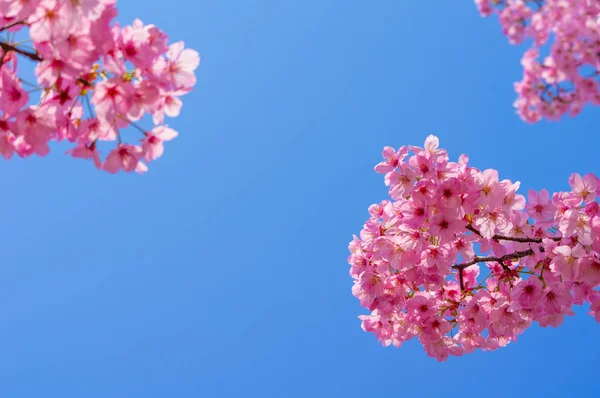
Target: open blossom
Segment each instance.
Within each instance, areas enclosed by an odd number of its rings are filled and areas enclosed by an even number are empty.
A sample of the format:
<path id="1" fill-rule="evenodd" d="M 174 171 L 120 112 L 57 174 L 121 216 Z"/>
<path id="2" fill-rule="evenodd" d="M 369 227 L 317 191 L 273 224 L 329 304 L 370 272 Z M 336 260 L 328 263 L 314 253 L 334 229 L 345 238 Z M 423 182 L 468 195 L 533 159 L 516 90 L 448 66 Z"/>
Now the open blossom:
<path id="1" fill-rule="evenodd" d="M 136 171 L 140 173 L 147 171 L 147 167 L 141 161 L 144 150 L 140 147 L 131 145 L 121 145 L 112 151 L 107 157 L 103 167 L 107 171 L 111 173 L 115 173 L 122 169 L 127 172 Z"/>
<path id="2" fill-rule="evenodd" d="M 369 207 L 369 218 L 361 232 L 350 244 L 350 274 L 355 281 L 352 292 L 371 313 L 360 317 L 364 330 L 374 334 L 383 345 L 400 347 L 404 341 L 417 337 L 428 355 L 440 361 L 477 350 L 493 350 L 505 347 L 534 323 L 544 327 L 562 325 L 566 316 L 573 316 L 572 305 L 591 304 L 590 314 L 600 323 L 600 215 L 598 180 L 592 173 L 582 177 L 574 175 L 568 180 L 572 190 L 550 194 L 547 190 L 529 191 L 527 203 L 518 190 L 520 183 L 500 179 L 496 170 L 480 171 L 468 165 L 468 158 L 462 155 L 457 163 L 450 161 L 445 151 L 438 148 L 438 138 L 428 137 L 424 147 L 410 146 L 395 150 L 387 146 L 383 152 L 384 159 L 375 170 L 384 174 L 391 200 L 385 200 Z"/>
<path id="3" fill-rule="evenodd" d="M 0 99 L 0 110 L 2 110 L 4 114 L 14 116 L 28 103 L 29 97 L 28 93 L 23 89 L 21 84 L 15 74 L 7 68 L 1 68 L 0 90 L 1 94 Z"/>
<path id="4" fill-rule="evenodd" d="M 99 155 L 95 148 L 93 143 L 92 146 L 79 146 L 72 149 L 68 152 L 75 158 L 88 159 L 92 159 L 95 165 L 98 169 L 102 169 L 102 163 L 100 159 Z"/>
<path id="5" fill-rule="evenodd" d="M 530 217 L 534 218 L 536 220 L 541 221 L 546 220 L 554 215 L 556 210 L 555 206 L 551 203 L 549 194 L 546 189 L 542 189 L 539 193 L 531 189 L 528 194 L 529 203 L 525 206 Z"/>
<path id="6" fill-rule="evenodd" d="M 596 194 L 598 187 L 596 177 L 592 174 L 587 174 L 582 178 L 579 174 L 573 173 L 569 179 L 569 183 L 573 190 L 573 193 L 587 204 L 595 199 Z"/>
<path id="7" fill-rule="evenodd" d="M 397 151 L 390 147 L 384 147 L 382 154 L 385 160 L 381 162 L 375 166 L 375 171 L 379 173 L 387 173 L 395 169 L 408 153 L 408 148 L 404 147 L 401 148 Z"/>
<path id="8" fill-rule="evenodd" d="M 178 42 L 172 44 L 169 48 L 167 54 L 167 60 L 162 62 L 157 65 L 162 65 L 162 72 L 169 81 L 172 82 L 175 88 L 186 87 L 194 86 L 196 80 L 194 72 L 200 62 L 199 54 L 195 51 L 190 49 L 184 49 L 184 42 Z"/>
<path id="9" fill-rule="evenodd" d="M 169 45 L 168 36 L 157 27 L 137 19 L 131 25 L 121 25 L 113 21 L 117 15 L 116 0 L 0 0 L 0 31 L 11 31 L 2 41 L 2 59 L 0 63 L 0 114 L 0 155 L 9 160 L 15 153 L 23 158 L 34 155 L 44 156 L 50 152 L 49 142 L 67 140 L 75 145 L 67 153 L 75 158 L 91 160 L 97 167 L 113 173 L 119 170 L 143 172 L 148 168 L 141 160 L 153 161 L 162 155 L 165 143 L 178 135 L 165 125 L 165 117 L 178 117 L 182 107 L 181 97 L 191 91 L 196 82 L 195 72 L 200 62 L 199 54 L 179 41 Z M 33 77 L 23 76 L 18 59 L 25 58 L 36 63 Z M 30 36 L 30 47 L 24 47 L 13 38 L 16 32 Z M 136 122 L 148 120 L 155 125 L 148 128 L 140 127 Z M 138 140 L 140 131 L 142 136 L 142 146 L 127 144 Z M 39 98 L 30 98 L 29 92 L 40 92 Z M 108 156 L 103 160 L 99 157 L 102 152 Z M 30 107 L 30 101 L 38 105 Z"/>
<path id="10" fill-rule="evenodd" d="M 178 133 L 172 129 L 165 126 L 160 126 L 155 128 L 150 132 L 146 133 L 146 137 L 142 143 L 142 148 L 145 154 L 144 156 L 145 160 L 149 161 L 154 160 L 161 156 L 164 151 L 164 142 L 169 141 L 177 137 Z"/>
<path id="11" fill-rule="evenodd" d="M 464 230 L 464 222 L 458 217 L 458 213 L 451 208 L 432 216 L 430 224 L 430 234 L 434 236 L 438 236 L 441 238 L 440 242 L 450 242 L 454 240 L 455 236 Z"/>
<path id="12" fill-rule="evenodd" d="M 530 278 L 526 280 L 522 280 L 512 288 L 511 298 L 515 304 L 516 304 L 521 308 L 531 309 L 535 306 L 542 295 L 542 289 L 543 287 L 541 281 L 537 278 Z"/>

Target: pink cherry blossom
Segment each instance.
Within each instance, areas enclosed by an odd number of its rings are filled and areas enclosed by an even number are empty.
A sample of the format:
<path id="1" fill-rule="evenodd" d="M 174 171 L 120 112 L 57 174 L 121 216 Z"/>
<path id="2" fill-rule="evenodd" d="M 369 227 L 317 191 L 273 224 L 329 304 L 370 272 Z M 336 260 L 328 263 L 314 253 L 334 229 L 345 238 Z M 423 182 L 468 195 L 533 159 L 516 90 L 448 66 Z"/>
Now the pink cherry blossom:
<path id="1" fill-rule="evenodd" d="M 596 179 L 593 174 L 588 174 L 582 178 L 578 173 L 573 173 L 569 179 L 569 183 L 572 188 L 574 193 L 583 200 L 586 204 L 594 200 L 596 193 L 598 188 Z"/>
<path id="2" fill-rule="evenodd" d="M 144 151 L 144 159 L 147 161 L 151 161 L 156 159 L 162 155 L 164 151 L 164 142 L 169 141 L 177 137 L 178 133 L 172 129 L 165 126 L 158 126 L 153 129 L 152 132 L 146 133 L 146 137 L 142 143 L 142 148 Z"/>
<path id="3" fill-rule="evenodd" d="M 178 42 L 172 44 L 169 48 L 167 54 L 168 61 L 165 62 L 163 72 L 173 84 L 175 88 L 190 87 L 194 85 L 196 81 L 194 71 L 198 66 L 200 62 L 200 57 L 196 51 L 189 49 L 184 49 L 184 42 Z"/>
<path id="4" fill-rule="evenodd" d="M 436 236 L 440 238 L 440 244 L 443 243 L 454 241 L 457 234 L 459 234 L 464 228 L 464 223 L 458 216 L 458 212 L 451 209 L 435 214 L 431 219 L 430 224 L 431 226 L 429 231 L 431 235 Z"/>
<path id="5" fill-rule="evenodd" d="M 405 158 L 408 153 L 408 148 L 404 147 L 400 148 L 397 152 L 391 147 L 384 147 L 382 154 L 385 160 L 377 165 L 375 167 L 375 171 L 379 173 L 387 173 L 395 169 L 401 161 Z"/>
<path id="6" fill-rule="evenodd" d="M 597 58 L 600 35 L 600 2 L 585 0 L 552 0 L 536 1 L 514 0 L 504 1 L 474 0 L 482 16 L 498 15 L 502 30 L 511 44 L 520 45 L 529 38 L 531 43 L 522 58 L 523 79 L 514 85 L 519 98 L 513 103 L 520 117 L 527 122 L 534 123 L 544 118 L 551 120 L 558 120 L 564 115 L 574 116 L 580 113 L 586 104 L 600 105 L 600 87 L 598 83 L 600 68 Z M 540 59 L 540 49 L 547 44 L 550 54 Z"/>
<path id="7" fill-rule="evenodd" d="M 122 169 L 127 172 L 136 171 L 142 173 L 148 169 L 141 161 L 144 152 L 142 148 L 137 146 L 122 144 L 111 152 L 107 157 L 103 169 L 111 173 L 115 173 Z"/>
<path id="8" fill-rule="evenodd" d="M 515 304 L 518 304 L 519 308 L 523 308 L 530 309 L 535 306 L 542 295 L 542 285 L 541 281 L 537 278 L 530 278 L 526 280 L 522 280 L 513 287 L 511 294 L 511 298 Z"/>
<path id="9" fill-rule="evenodd" d="M 531 189 L 528 194 L 529 203 L 526 206 L 527 211 L 530 217 L 531 217 L 538 221 L 544 221 L 553 216 L 556 210 L 554 205 L 551 203 L 548 191 L 545 189 L 543 189 L 538 193 Z"/>
<path id="10" fill-rule="evenodd" d="M 417 337 L 428 355 L 441 361 L 477 350 L 496 350 L 509 344 L 534 323 L 544 327 L 559 327 L 570 316 L 574 305 L 591 304 L 590 313 L 600 323 L 600 214 L 598 180 L 592 173 L 582 177 L 574 174 L 569 180 L 570 191 L 551 193 L 544 189 L 528 191 L 528 203 L 518 191 L 520 184 L 500 179 L 496 170 L 480 171 L 468 165 L 468 157 L 462 155 L 455 164 L 439 146 L 438 138 L 429 136 L 423 148 L 416 146 L 402 147 L 398 152 L 387 146 L 383 152 L 384 161 L 377 165 L 376 171 L 383 174 L 391 198 L 369 206 L 369 218 L 360 233 L 350 244 L 350 274 L 354 281 L 352 293 L 371 314 L 361 316 L 363 330 L 374 333 L 382 345 L 399 347 L 406 341 Z M 521 33 L 514 31 L 515 39 Z"/>
<path id="11" fill-rule="evenodd" d="M 114 22 L 117 15 L 116 0 L 0 0 L 0 32 L 8 31 L 12 33 L 0 41 L 2 55 L 0 65 L 0 155 L 9 160 L 15 153 L 23 158 L 36 154 L 43 157 L 51 151 L 50 141 L 67 140 L 75 146 L 66 152 L 75 158 L 92 160 L 96 167 L 113 173 L 119 170 L 143 172 L 148 168 L 140 159 L 150 162 L 161 156 L 164 150 L 164 143 L 176 137 L 178 133 L 164 125 L 165 117 L 178 117 L 182 107 L 181 97 L 191 91 L 196 81 L 195 73 L 200 61 L 199 53 L 184 46 L 183 40 L 168 45 L 168 36 L 157 27 L 137 19 L 132 24 L 122 26 Z M 19 66 L 19 57 L 37 63 L 33 76 L 26 76 Z M 23 46 L 13 39 L 16 32 L 30 36 L 32 49 Z M 137 141 L 135 135 L 142 133 L 142 146 L 126 144 Z M 153 126 L 145 128 L 136 123 L 150 119 Z M 31 98 L 27 91 L 40 93 L 39 98 Z M 101 152 L 108 154 L 104 161 L 100 158 Z"/>

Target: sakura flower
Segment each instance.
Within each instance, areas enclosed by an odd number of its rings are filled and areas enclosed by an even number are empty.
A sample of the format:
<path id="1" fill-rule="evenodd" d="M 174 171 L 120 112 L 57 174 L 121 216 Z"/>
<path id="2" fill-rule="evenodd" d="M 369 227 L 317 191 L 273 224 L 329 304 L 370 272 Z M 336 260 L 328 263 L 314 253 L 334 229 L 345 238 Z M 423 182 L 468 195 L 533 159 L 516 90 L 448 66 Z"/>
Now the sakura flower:
<path id="1" fill-rule="evenodd" d="M 527 211 L 530 216 L 536 220 L 545 220 L 554 216 L 556 209 L 554 205 L 550 201 L 549 192 L 545 189 L 543 189 L 538 193 L 533 190 L 529 190 L 528 197 L 529 202 L 526 207 Z"/>
<path id="2" fill-rule="evenodd" d="M 573 173 L 569 179 L 569 183 L 572 188 L 574 193 L 583 200 L 583 202 L 587 204 L 594 200 L 598 188 L 595 176 L 592 174 L 588 174 L 582 178 L 579 174 Z"/>
<path id="3" fill-rule="evenodd" d="M 184 42 L 180 41 L 171 45 L 167 53 L 168 60 L 165 65 L 163 72 L 173 84 L 177 88 L 192 87 L 196 82 L 194 71 L 198 66 L 200 62 L 200 57 L 196 51 L 189 49 L 184 49 Z"/>
<path id="4" fill-rule="evenodd" d="M 128 172 L 135 171 L 139 173 L 143 173 L 147 171 L 147 166 L 141 162 L 142 155 L 144 151 L 141 147 L 123 144 L 109 153 L 104 164 L 103 169 L 111 173 L 115 173 L 121 170 Z"/>
<path id="5" fill-rule="evenodd" d="M 155 160 L 163 154 L 164 148 L 163 142 L 169 141 L 177 137 L 178 133 L 172 129 L 165 126 L 158 126 L 153 129 L 151 133 L 146 133 L 146 138 L 143 140 L 142 147 L 145 153 L 144 158 L 148 161 Z"/>

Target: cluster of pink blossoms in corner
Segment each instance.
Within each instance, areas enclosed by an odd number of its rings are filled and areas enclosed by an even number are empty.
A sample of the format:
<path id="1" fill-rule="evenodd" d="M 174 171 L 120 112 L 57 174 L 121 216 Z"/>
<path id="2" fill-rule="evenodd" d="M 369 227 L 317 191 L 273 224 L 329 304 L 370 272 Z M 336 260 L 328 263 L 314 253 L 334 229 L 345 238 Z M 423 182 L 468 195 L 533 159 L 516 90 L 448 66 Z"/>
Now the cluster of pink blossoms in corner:
<path id="1" fill-rule="evenodd" d="M 357 237 L 350 244 L 350 274 L 354 280 L 353 293 L 372 314 L 360 317 L 364 331 L 373 332 L 384 345 L 398 346 L 417 336 L 429 356 L 442 360 L 478 349 L 491 350 L 506 346 L 535 321 L 542 326 L 559 326 L 575 304 L 591 303 L 591 314 L 600 322 L 600 210 L 598 199 L 600 195 L 600 180 L 592 174 L 582 176 L 574 173 L 568 181 L 572 191 L 549 194 L 547 190 L 528 191 L 528 201 L 518 193 L 519 183 L 500 179 L 496 170 L 481 171 L 468 165 L 468 156 L 462 155 L 457 162 L 450 162 L 446 151 L 438 148 L 439 140 L 429 135 L 424 147 L 403 147 L 396 151 L 388 146 L 383 151 L 384 160 L 374 168 L 384 175 L 391 199 L 369 207 L 370 217 Z"/>
<path id="2" fill-rule="evenodd" d="M 527 122 L 536 122 L 543 118 L 556 121 L 566 114 L 573 116 L 577 115 L 587 103 L 600 105 L 600 92 L 598 81 L 600 74 L 600 2 L 596 0 L 475 0 L 482 15 L 487 16 L 498 13 L 504 33 L 512 44 L 519 44 L 526 38 L 531 38 L 533 42 L 522 58 L 524 73 L 522 81 L 514 84 L 518 95 L 515 106 L 520 117 Z M 540 49 L 551 41 L 549 54 L 540 61 Z"/>
<path id="3" fill-rule="evenodd" d="M 200 58 L 196 51 L 184 48 L 183 41 L 168 45 L 168 36 L 153 25 L 145 25 L 138 19 L 131 26 L 120 27 L 118 23 L 112 23 L 117 14 L 116 0 L 0 0 L 0 155 L 9 160 L 15 153 L 22 157 L 49 154 L 49 141 L 69 141 L 75 145 L 68 153 L 77 158 L 91 159 L 98 168 L 114 173 L 120 170 L 143 172 L 147 170 L 146 163 L 162 155 L 163 143 L 177 137 L 177 132 L 164 124 L 164 116 L 175 117 L 179 115 L 182 104 L 180 97 L 190 91 L 196 82 L 194 71 L 199 66 Z M 23 69 L 19 62 L 35 62 L 35 81 L 29 81 L 19 74 Z M 101 160 L 98 146 L 102 141 L 115 142 L 105 159 Z M 137 129 L 138 138 L 127 144 L 122 130 L 129 126 Z M 137 123 L 147 115 L 153 126 L 147 130 Z M 39 100 L 31 98 L 33 92 L 39 92 Z M 28 40 L 18 40 L 22 35 Z"/>

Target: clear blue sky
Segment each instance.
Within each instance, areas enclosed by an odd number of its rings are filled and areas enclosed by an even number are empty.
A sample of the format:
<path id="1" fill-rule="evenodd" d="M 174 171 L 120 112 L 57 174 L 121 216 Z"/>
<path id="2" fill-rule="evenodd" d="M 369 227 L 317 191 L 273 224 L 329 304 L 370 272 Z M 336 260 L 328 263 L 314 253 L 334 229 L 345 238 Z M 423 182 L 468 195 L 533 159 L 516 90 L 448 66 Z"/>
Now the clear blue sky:
<path id="1" fill-rule="evenodd" d="M 501 177 L 522 181 L 522 190 L 547 188 L 551 191 L 566 189 L 570 173 L 600 172 L 598 161 L 600 109 L 588 107 L 579 118 L 558 123 L 523 124 L 513 112 L 513 82 L 521 78 L 520 49 L 508 45 L 496 20 L 481 20 L 472 2 L 423 2 L 390 0 L 374 2 L 318 0 L 292 1 L 198 1 L 120 0 L 120 22 L 129 23 L 135 16 L 154 24 L 202 54 L 196 91 L 185 98 L 182 116 L 170 122 L 181 133 L 145 176 L 122 174 L 114 176 L 96 171 L 90 163 L 69 159 L 60 144 L 48 157 L 4 162 L 0 167 L 3 184 L 0 283 L 0 397 L 51 397 L 307 397 L 497 396 L 589 397 L 597 395 L 600 326 L 582 308 L 559 329 L 532 328 L 507 349 L 455 358 L 441 364 L 427 357 L 416 340 L 398 349 L 381 347 L 373 336 L 362 331 L 357 316 L 365 313 L 351 293 L 347 245 L 368 216 L 367 206 L 386 197 L 382 177 L 373 172 L 383 146 L 421 145 L 428 134 L 436 134 L 454 159 L 467 152 L 474 167 L 500 169 Z"/>

